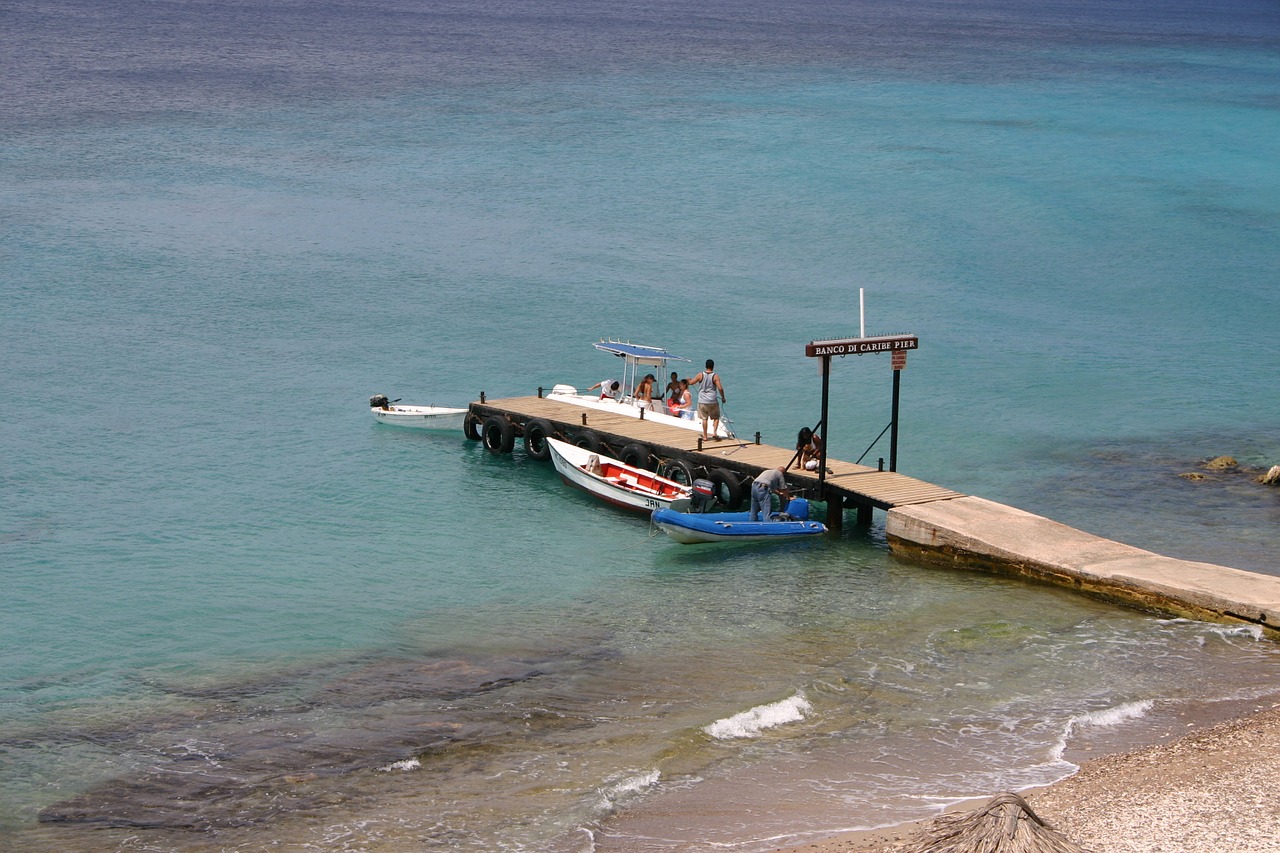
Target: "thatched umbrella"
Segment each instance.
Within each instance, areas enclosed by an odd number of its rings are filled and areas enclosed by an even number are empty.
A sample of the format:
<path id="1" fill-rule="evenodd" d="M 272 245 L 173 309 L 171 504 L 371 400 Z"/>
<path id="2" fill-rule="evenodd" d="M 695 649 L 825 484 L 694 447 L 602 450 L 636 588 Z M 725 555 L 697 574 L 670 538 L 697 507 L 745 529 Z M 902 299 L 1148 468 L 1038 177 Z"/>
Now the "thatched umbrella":
<path id="1" fill-rule="evenodd" d="M 1016 794 L 1007 792 L 996 795 L 982 808 L 974 811 L 944 815 L 934 820 L 903 848 L 901 853 L 1087 853 L 1082 848 L 1052 828 L 1034 813 L 1024 799 Z"/>

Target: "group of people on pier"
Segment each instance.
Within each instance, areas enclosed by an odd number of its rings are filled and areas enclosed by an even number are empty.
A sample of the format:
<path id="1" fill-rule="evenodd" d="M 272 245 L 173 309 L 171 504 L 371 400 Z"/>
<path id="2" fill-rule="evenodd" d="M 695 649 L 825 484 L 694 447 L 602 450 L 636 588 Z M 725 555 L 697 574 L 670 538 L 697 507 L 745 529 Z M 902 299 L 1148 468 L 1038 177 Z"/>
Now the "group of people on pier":
<path id="1" fill-rule="evenodd" d="M 664 390 L 655 394 L 656 376 L 647 373 L 631 394 L 634 404 L 650 411 L 665 412 L 673 416 L 691 419 L 700 418 L 704 440 L 720 440 L 719 427 L 721 416 L 720 406 L 726 399 L 723 385 L 711 359 L 706 359 L 704 370 L 689 378 L 681 378 L 674 370 Z M 602 399 L 622 400 L 626 393 L 621 382 L 615 379 L 605 379 L 588 388 L 588 392 L 599 389 Z M 696 410 L 691 389 L 697 389 Z"/>
<path id="2" fill-rule="evenodd" d="M 703 370 L 691 378 L 682 378 L 674 370 L 664 390 L 655 394 L 656 376 L 647 373 L 630 396 L 635 404 L 650 411 L 665 411 L 673 416 L 692 419 L 696 416 L 691 389 L 697 389 L 696 415 L 701 421 L 703 440 L 719 440 L 720 407 L 726 400 L 723 384 L 711 359 L 707 359 Z M 750 520 L 769 519 L 772 495 L 777 494 L 783 501 L 783 508 L 792 496 L 785 479 L 786 472 L 794 463 L 803 470 L 815 471 L 823 464 L 822 437 L 806 426 L 797 433 L 796 455 L 788 465 L 764 470 L 752 483 L 751 494 Z M 591 391 L 599 389 L 601 398 L 622 401 L 627 393 L 617 379 L 604 379 L 586 390 Z"/>

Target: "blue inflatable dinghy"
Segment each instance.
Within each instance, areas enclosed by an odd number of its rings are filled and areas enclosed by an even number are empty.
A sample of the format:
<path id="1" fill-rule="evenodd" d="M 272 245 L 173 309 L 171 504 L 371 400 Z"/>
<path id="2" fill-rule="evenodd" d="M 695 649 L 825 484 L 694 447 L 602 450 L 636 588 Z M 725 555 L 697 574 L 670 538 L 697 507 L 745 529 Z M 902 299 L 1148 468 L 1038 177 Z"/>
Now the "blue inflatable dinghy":
<path id="1" fill-rule="evenodd" d="M 716 513 L 683 512 L 676 509 L 660 509 L 653 512 L 651 517 L 653 524 L 681 544 L 778 540 L 807 537 L 827 532 L 823 523 L 809 520 L 808 501 L 796 497 L 789 504 L 783 517 L 775 513 L 770 520 L 750 521 L 748 512 Z"/>

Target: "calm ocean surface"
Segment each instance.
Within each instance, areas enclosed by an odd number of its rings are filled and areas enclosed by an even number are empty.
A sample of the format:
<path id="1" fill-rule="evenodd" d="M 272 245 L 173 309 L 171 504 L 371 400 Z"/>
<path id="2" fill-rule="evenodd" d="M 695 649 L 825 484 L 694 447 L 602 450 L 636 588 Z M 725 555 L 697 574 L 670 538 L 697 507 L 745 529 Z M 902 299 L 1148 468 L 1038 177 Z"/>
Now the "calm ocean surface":
<path id="1" fill-rule="evenodd" d="M 736 2 L 257 0 L 234 2 L 14 1 L 0 10 L 0 384 L 0 848 L 28 851 L 683 851 L 707 842 L 746 852 L 924 816 L 954 800 L 1060 779 L 1085 756 L 1147 742 L 1280 689 L 1278 648 L 1247 630 L 1153 618 L 1039 586 L 900 563 L 888 555 L 881 525 L 791 547 L 684 548 L 562 486 L 549 466 L 445 436 L 377 426 L 365 407 L 371 393 L 446 405 L 600 380 L 616 364 L 590 347 L 602 335 L 658 344 L 721 368 L 736 431 L 782 445 L 817 417 L 821 381 L 804 343 L 858 332 L 858 288 L 866 288 L 868 334 L 919 334 L 903 380 L 899 471 L 1162 553 L 1276 574 L 1280 495 L 1241 475 L 1182 479 L 1206 458 L 1229 453 L 1251 470 L 1280 463 L 1280 168 L 1280 9 L 1272 2 Z M 856 460 L 889 421 L 889 361 L 866 356 L 835 363 L 832 453 Z"/>

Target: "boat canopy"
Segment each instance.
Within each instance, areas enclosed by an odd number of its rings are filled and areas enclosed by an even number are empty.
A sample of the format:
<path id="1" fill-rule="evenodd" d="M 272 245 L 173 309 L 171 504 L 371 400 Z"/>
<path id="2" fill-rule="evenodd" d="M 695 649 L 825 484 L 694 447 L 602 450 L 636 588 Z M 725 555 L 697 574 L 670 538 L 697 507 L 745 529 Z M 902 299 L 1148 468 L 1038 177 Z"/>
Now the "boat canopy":
<path id="1" fill-rule="evenodd" d="M 594 344 L 595 348 L 626 359 L 630 365 L 663 366 L 668 361 L 681 361 L 688 362 L 688 359 L 673 355 L 662 348 L 608 340 L 603 340 Z"/>

